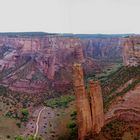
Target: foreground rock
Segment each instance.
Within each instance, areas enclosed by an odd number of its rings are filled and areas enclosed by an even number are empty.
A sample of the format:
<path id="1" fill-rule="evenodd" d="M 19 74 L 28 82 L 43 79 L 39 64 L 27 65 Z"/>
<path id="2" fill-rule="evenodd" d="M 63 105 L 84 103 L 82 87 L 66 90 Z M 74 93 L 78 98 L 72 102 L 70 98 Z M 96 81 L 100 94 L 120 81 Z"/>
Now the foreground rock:
<path id="1" fill-rule="evenodd" d="M 90 81 L 90 102 L 89 99 L 88 95 L 86 92 L 83 77 L 83 72 L 82 68 L 80 64 L 75 64 L 73 68 L 73 72 L 74 90 L 75 91 L 78 116 L 77 115 L 78 127 L 78 139 L 80 140 L 84 140 L 85 136 L 88 135 L 92 135 L 92 133 L 99 133 L 104 124 L 104 120 L 103 105 L 102 97 L 101 92 L 101 88 L 99 82 L 96 82 Z M 91 107 L 90 105 L 91 103 Z"/>

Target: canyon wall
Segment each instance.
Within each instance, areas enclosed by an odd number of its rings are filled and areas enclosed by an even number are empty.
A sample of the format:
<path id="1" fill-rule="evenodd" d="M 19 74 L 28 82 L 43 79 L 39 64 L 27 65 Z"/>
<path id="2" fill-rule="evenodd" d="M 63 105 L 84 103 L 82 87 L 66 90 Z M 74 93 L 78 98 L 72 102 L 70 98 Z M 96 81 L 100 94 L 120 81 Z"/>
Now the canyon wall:
<path id="1" fill-rule="evenodd" d="M 78 136 L 79 140 L 84 140 L 85 136 L 94 134 L 95 133 L 99 133 L 104 124 L 104 120 L 103 103 L 101 89 L 101 87 L 98 81 L 90 81 L 90 85 L 89 89 L 90 91 L 89 98 L 85 88 L 85 86 L 83 78 L 84 78 L 83 73 L 83 69 L 80 64 L 75 64 L 73 67 L 73 79 L 74 89 L 76 97 L 77 112 L 78 112 L 77 116 L 78 126 Z M 90 97 L 90 101 L 89 99 Z"/>
<path id="2" fill-rule="evenodd" d="M 42 92 L 53 86 L 54 90 L 55 89 L 55 85 L 57 85 L 56 89 L 58 90 L 56 91 L 64 91 L 68 89 L 61 88 L 58 88 L 58 85 L 62 85 L 68 87 L 72 86 L 71 85 L 71 76 L 70 76 L 72 68 L 72 63 L 77 62 L 84 63 L 84 58 L 83 51 L 80 40 L 75 38 L 67 38 L 56 36 L 33 37 L 7 37 L 4 36 L 0 37 L 0 73 L 1 71 L 0 83 L 9 87 L 13 90 L 14 89 L 18 91 L 19 90 L 27 92 Z M 44 88 L 43 84 L 46 84 L 46 88 Z M 29 88 L 32 87 L 34 88 Z"/>
<path id="3" fill-rule="evenodd" d="M 83 39 L 82 42 L 84 47 L 85 45 L 85 49 L 84 51 L 86 56 L 88 56 L 98 59 L 105 59 L 112 60 L 110 59 L 116 60 L 114 59 L 120 60 L 122 57 L 122 49 L 123 45 L 122 42 L 123 41 L 121 37 L 111 37 L 109 38 L 97 38 Z"/>
<path id="4" fill-rule="evenodd" d="M 92 74 L 96 72 L 101 72 L 103 68 L 100 63 L 100 61 L 111 58 L 112 53 L 115 61 L 121 57 L 120 50 L 121 50 L 120 43 L 120 38 L 108 38 L 104 39 L 100 38 L 86 39 L 81 39 L 73 37 L 65 37 L 61 35 L 47 35 L 41 36 L 37 35 L 33 36 L 21 36 L 19 35 L 15 36 L 11 36 L 5 35 L 0 37 L 0 83 L 11 88 L 12 90 L 16 90 L 24 92 L 32 92 L 34 93 L 39 92 L 44 92 L 47 90 L 53 89 L 57 92 L 64 92 L 68 89 L 72 89 L 72 67 L 74 63 L 82 63 L 83 65 L 85 74 L 88 75 Z M 46 86 L 45 88 L 44 83 Z"/>
<path id="5" fill-rule="evenodd" d="M 131 37 L 124 38 L 123 54 L 123 62 L 125 66 L 136 66 L 140 64 L 140 37 L 133 36 L 129 36 Z"/>

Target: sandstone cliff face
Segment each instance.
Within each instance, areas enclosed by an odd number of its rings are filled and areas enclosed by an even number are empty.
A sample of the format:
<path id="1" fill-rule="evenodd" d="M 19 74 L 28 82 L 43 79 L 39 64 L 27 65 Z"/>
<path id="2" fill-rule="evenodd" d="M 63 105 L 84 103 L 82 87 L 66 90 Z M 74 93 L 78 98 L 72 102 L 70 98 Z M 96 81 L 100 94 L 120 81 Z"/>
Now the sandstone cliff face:
<path id="1" fill-rule="evenodd" d="M 100 83 L 97 81 L 95 82 L 91 80 L 89 84 L 90 84 L 90 90 L 91 106 L 92 115 L 93 121 L 92 119 L 93 127 L 93 132 L 98 133 L 99 133 L 104 124 L 104 118 L 103 107 L 103 103 L 101 89 Z"/>
<path id="2" fill-rule="evenodd" d="M 81 39 L 70 37 L 66 37 L 57 35 L 35 36 L 21 36 L 11 37 L 4 35 L 6 36 L 0 36 L 0 76 L 1 74 L 0 83 L 9 86 L 10 78 L 15 80 L 15 84 L 17 81 L 17 86 L 12 87 L 12 81 L 10 87 L 16 90 L 17 87 L 20 91 L 21 86 L 18 88 L 19 83 L 21 83 L 20 80 L 24 81 L 24 84 L 31 83 L 42 83 L 46 83 L 47 87 L 52 87 L 55 91 L 55 85 L 57 86 L 56 90 L 63 91 L 67 91 L 63 89 L 58 88 L 58 85 L 63 85 L 67 87 L 71 87 L 72 76 L 71 78 L 72 71 L 72 67 L 74 62 L 83 64 L 86 75 L 93 74 L 93 71 L 101 72 L 101 68 L 98 61 L 94 59 L 99 58 L 105 58 L 109 55 L 111 58 L 110 54 L 114 54 L 118 55 L 120 51 L 120 46 L 116 47 L 119 41 L 119 39 Z M 25 73 L 31 77 L 27 79 L 24 73 L 21 79 L 21 76 L 17 76 L 17 69 L 19 74 L 20 72 L 22 68 L 27 69 Z M 33 70 L 28 71 L 28 67 L 32 67 L 29 65 L 35 65 Z M 26 59 L 29 59 L 29 57 L 32 64 L 27 64 Z M 25 92 L 30 90 L 23 88 Z M 11 77 L 12 74 L 14 78 Z M 41 91 L 36 91 L 39 92 Z"/>
<path id="3" fill-rule="evenodd" d="M 104 124 L 104 120 L 103 105 L 101 90 L 101 88 L 99 82 L 96 82 L 90 81 L 90 101 L 86 92 L 84 83 L 83 78 L 83 72 L 82 68 L 80 64 L 75 64 L 73 68 L 73 75 L 74 89 L 76 97 L 77 107 L 78 117 L 77 115 L 78 127 L 78 134 L 79 140 L 84 140 L 84 138 L 87 134 L 98 133 L 99 133 Z"/>
<path id="4" fill-rule="evenodd" d="M 140 37 L 129 37 L 124 39 L 123 54 L 123 62 L 125 66 L 136 66 L 140 64 Z"/>
<path id="5" fill-rule="evenodd" d="M 78 126 L 78 134 L 79 140 L 84 140 L 84 136 L 85 137 L 87 133 L 91 133 L 92 128 L 92 124 L 91 113 L 90 107 L 87 94 L 86 94 L 83 78 L 83 71 L 80 65 L 79 64 L 75 64 L 73 70 L 74 87 L 76 98 L 77 112 L 78 112 L 77 116 Z"/>
<path id="6" fill-rule="evenodd" d="M 66 88 L 70 86 L 71 86 L 71 76 L 66 76 L 62 73 L 67 73 L 67 75 L 70 75 L 71 73 L 73 63 L 76 62 L 83 63 L 84 59 L 83 50 L 79 39 L 71 38 L 67 38 L 56 36 L 34 37 L 7 37 L 4 36 L 0 37 L 0 67 L 1 75 L 3 75 L 1 78 L 0 83 L 4 85 L 8 86 L 12 89 L 19 90 L 26 92 L 43 92 L 41 91 L 48 89 L 48 86 L 53 87 L 54 90 L 57 85 L 56 90 L 63 91 L 65 91 L 64 87 L 66 86 Z M 46 84 L 46 88 L 42 88 L 44 87 L 40 85 L 40 88 L 33 88 L 39 90 L 27 90 L 29 89 L 28 85 L 34 85 L 39 86 L 38 82 L 43 84 L 44 83 Z M 28 79 L 22 72 L 23 68 L 24 69 L 26 74 L 30 75 Z M 60 88 L 61 86 L 58 89 L 58 85 L 63 85 L 64 86 L 61 90 Z M 9 81 L 14 81 L 15 83 L 13 84 Z M 29 69 L 33 66 L 35 68 L 31 69 Z M 48 83 L 52 82 L 52 86 Z M 29 57 L 30 60 L 26 61 Z M 21 87 L 23 86 L 21 85 L 27 85 L 25 86 Z M 38 75 L 40 76 L 35 76 Z"/>
<path id="7" fill-rule="evenodd" d="M 83 39 L 82 42 L 84 47 L 85 45 L 85 49 L 84 51 L 86 56 L 91 56 L 89 57 L 100 59 L 98 58 L 107 59 L 120 59 L 122 56 L 122 46 L 123 48 L 122 40 L 123 42 L 122 38 L 95 38 L 91 39 Z"/>

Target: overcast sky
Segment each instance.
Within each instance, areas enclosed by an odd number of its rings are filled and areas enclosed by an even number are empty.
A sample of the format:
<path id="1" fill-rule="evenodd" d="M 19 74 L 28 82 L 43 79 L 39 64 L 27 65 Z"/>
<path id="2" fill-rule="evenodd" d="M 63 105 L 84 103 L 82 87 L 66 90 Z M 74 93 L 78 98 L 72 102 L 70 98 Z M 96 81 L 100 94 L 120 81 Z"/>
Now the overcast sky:
<path id="1" fill-rule="evenodd" d="M 140 33 L 140 0 L 0 0 L 0 32 L 23 31 L 37 31 L 65 33 Z"/>

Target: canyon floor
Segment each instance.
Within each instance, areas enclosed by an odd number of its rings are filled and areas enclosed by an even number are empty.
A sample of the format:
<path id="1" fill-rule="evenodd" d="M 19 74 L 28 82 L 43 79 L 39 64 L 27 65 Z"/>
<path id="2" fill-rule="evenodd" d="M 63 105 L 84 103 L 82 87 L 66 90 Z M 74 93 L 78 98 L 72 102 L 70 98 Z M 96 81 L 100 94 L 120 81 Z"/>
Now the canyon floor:
<path id="1" fill-rule="evenodd" d="M 24 130 L 23 135 L 26 136 L 31 135 L 44 137 L 47 140 L 47 139 L 52 140 L 56 140 L 61 136 L 65 135 L 69 135 L 69 131 L 67 127 L 67 126 L 70 121 L 70 115 L 75 109 L 74 102 L 70 103 L 69 107 L 64 109 L 65 108 L 54 108 L 54 109 L 49 107 L 45 107 L 41 106 L 37 107 L 32 115 L 32 116 L 27 124 L 26 128 Z"/>
<path id="2" fill-rule="evenodd" d="M 27 137 L 32 135 L 35 137 L 41 137 L 45 139 L 46 140 L 56 140 L 60 138 L 58 137 L 68 136 L 70 131 L 68 127 L 68 125 L 71 120 L 71 116 L 70 116 L 73 111 L 75 111 L 75 101 L 73 101 L 69 103 L 67 107 L 48 107 L 43 105 L 39 105 L 33 108 L 32 109 L 30 112 L 30 116 L 27 122 L 23 123 L 20 122 L 19 119 L 11 117 L 4 115 L 1 111 L 0 120 L 0 139 L 3 140 L 9 140 L 9 139 L 13 140 L 15 136 L 21 135 L 22 136 Z M 9 105 L 4 105 L 6 104 L 1 102 L 1 108 L 3 111 L 8 109 Z M 18 126 L 19 122 L 21 126 L 19 128 Z"/>

